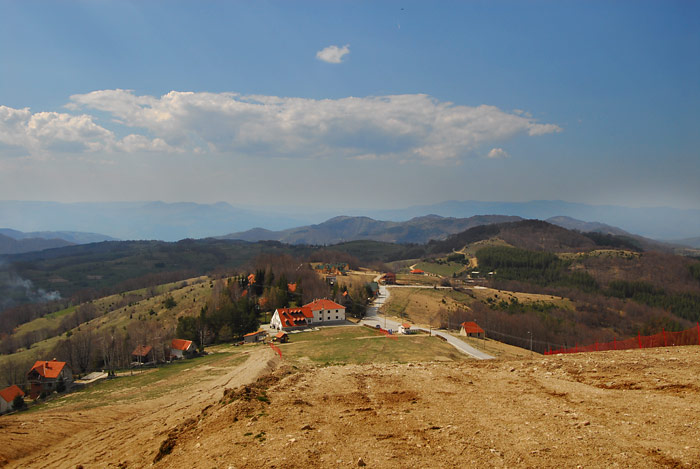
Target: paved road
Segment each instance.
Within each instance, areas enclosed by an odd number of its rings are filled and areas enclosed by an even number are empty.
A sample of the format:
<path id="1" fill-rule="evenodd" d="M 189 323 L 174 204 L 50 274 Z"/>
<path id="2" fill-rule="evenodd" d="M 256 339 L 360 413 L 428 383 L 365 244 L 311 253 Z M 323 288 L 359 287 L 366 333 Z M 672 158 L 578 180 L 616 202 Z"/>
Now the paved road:
<path id="1" fill-rule="evenodd" d="M 378 309 L 383 305 L 390 295 L 389 290 L 386 286 L 380 285 L 379 290 L 379 294 L 373 305 L 368 308 L 365 317 L 361 322 L 373 327 L 379 325 L 383 328 L 397 331 L 400 323 L 382 316 L 378 316 Z M 437 330 L 432 330 L 416 327 L 411 327 L 432 334 L 430 335 L 443 337 L 448 343 L 456 348 L 460 351 L 477 359 L 493 359 L 494 357 L 478 350 L 461 340 L 445 332 Z"/>

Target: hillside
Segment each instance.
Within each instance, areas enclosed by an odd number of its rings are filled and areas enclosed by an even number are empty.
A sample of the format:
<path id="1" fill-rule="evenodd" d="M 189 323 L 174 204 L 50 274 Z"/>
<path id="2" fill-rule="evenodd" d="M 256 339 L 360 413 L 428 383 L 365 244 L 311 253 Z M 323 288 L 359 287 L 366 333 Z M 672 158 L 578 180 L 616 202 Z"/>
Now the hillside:
<path id="1" fill-rule="evenodd" d="M 493 215 L 481 215 L 468 218 L 456 218 L 429 215 L 413 218 L 405 222 L 381 221 L 366 217 L 355 217 L 341 216 L 330 219 L 320 224 L 299 227 L 275 232 L 259 228 L 239 233 L 231 233 L 220 238 L 225 239 L 238 239 L 248 241 L 274 240 L 290 244 L 310 244 L 314 245 L 333 244 L 357 240 L 368 240 L 404 244 L 408 243 L 421 244 L 433 240 L 443 239 L 452 234 L 458 233 L 476 226 L 520 220 L 520 217 Z"/>
<path id="2" fill-rule="evenodd" d="M 445 240 L 431 242 L 428 246 L 431 252 L 438 253 L 446 253 L 459 250 L 472 243 L 493 238 L 498 238 L 513 246 L 525 249 L 552 252 L 569 252 L 593 249 L 597 245 L 592 239 L 582 234 L 539 220 L 524 220 L 510 223 L 501 223 L 476 227 L 452 236 Z"/>
<path id="3" fill-rule="evenodd" d="M 26 238 L 20 239 L 15 239 L 0 233 L 0 255 L 11 254 L 16 254 L 68 246 L 72 245 L 72 243 L 62 239 Z"/>
<path id="4" fill-rule="evenodd" d="M 441 362 L 433 355 L 403 363 L 326 366 L 291 366 L 284 356 L 281 360 L 267 347 L 222 348 L 215 354 L 142 375 L 110 380 L 32 411 L 1 417 L 0 425 L 19 431 L 0 431 L 0 459 L 8 468 L 23 467 L 164 467 L 339 467 L 446 467 L 458 464 L 467 467 L 696 467 L 698 459 L 696 446 L 700 433 L 691 416 L 700 412 L 699 390 L 692 377 L 700 373 L 700 353 L 697 347 L 606 352 L 487 362 Z"/>
<path id="5" fill-rule="evenodd" d="M 106 241 L 118 241 L 115 238 L 97 233 L 80 232 L 72 231 L 48 231 L 24 232 L 12 229 L 2 228 L 0 234 L 19 240 L 29 238 L 58 239 L 64 240 L 72 244 L 85 244 Z"/>

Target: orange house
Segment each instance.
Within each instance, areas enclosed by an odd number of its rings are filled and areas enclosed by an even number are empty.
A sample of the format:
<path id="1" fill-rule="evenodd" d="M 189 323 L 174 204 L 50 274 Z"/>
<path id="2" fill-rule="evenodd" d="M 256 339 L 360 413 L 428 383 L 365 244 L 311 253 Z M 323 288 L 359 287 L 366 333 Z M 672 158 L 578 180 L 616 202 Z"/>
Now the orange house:
<path id="1" fill-rule="evenodd" d="M 475 322 L 471 321 L 472 322 L 464 322 L 461 324 L 460 335 L 471 337 L 484 338 L 485 336 L 485 331 L 479 326 Z"/>
<path id="2" fill-rule="evenodd" d="M 63 381 L 66 389 L 69 389 L 73 382 L 73 375 L 70 366 L 65 362 L 58 361 L 54 359 L 50 361 L 37 361 L 27 374 L 27 380 L 30 385 L 30 397 L 35 399 L 43 392 L 51 393 L 57 389 L 59 381 Z"/>

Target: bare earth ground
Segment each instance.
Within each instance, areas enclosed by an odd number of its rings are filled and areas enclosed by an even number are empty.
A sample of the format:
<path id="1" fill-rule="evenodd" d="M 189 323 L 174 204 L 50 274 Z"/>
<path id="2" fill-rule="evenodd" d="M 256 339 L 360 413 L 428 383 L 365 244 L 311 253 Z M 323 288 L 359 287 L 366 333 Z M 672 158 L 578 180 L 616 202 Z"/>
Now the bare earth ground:
<path id="1" fill-rule="evenodd" d="M 165 383 L 152 383 L 151 388 L 166 387 L 167 391 L 158 397 L 149 397 L 149 388 L 125 388 L 104 397 L 107 402 L 114 400 L 119 403 L 92 407 L 79 399 L 80 393 L 68 395 L 68 403 L 55 409 L 50 407 L 34 412 L 23 412 L 0 418 L 0 466 L 24 467 L 74 468 L 80 465 L 84 467 L 142 467 L 150 465 L 160 444 L 170 430 L 192 416 L 196 416 L 207 405 L 220 399 L 225 388 L 238 386 L 253 381 L 263 374 L 269 373 L 276 365 L 274 356 L 270 348 L 253 348 L 244 363 L 220 369 L 216 365 L 226 365 L 227 359 L 212 366 L 206 365 L 197 370 L 185 370 L 178 375 L 167 378 Z M 74 395 L 77 402 L 69 403 Z M 203 379 L 201 375 L 204 370 L 207 376 Z"/>
<path id="2" fill-rule="evenodd" d="M 153 467 L 357 467 L 359 458 L 368 467 L 663 467 L 700 467 L 700 346 L 567 355 L 509 360 L 297 367 L 281 359 L 278 368 L 251 385 L 236 387 L 275 365 L 268 349 L 254 348 L 248 361 L 211 381 L 194 383 L 153 400 L 121 406 L 108 406 L 71 413 L 69 408 L 17 414 L 1 419 L 0 452 L 15 467 L 145 467 L 156 461 Z"/>

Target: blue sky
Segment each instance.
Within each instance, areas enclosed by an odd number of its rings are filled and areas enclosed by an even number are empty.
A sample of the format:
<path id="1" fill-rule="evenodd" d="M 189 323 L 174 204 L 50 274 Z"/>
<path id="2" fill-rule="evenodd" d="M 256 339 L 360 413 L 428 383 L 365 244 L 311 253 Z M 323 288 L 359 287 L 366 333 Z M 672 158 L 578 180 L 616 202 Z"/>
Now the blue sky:
<path id="1" fill-rule="evenodd" d="M 603 205 L 700 207 L 700 3 L 684 1 L 574 2 L 250 2 L 0 1 L 0 199 L 67 201 L 153 200 L 210 202 L 221 201 L 247 206 L 304 206 L 314 208 L 388 208 L 453 200 L 523 201 L 549 198 Z"/>

